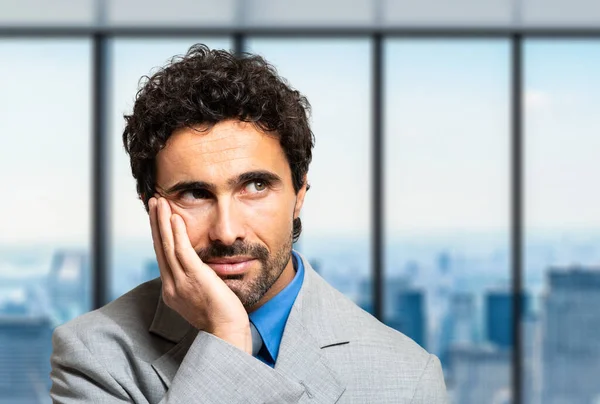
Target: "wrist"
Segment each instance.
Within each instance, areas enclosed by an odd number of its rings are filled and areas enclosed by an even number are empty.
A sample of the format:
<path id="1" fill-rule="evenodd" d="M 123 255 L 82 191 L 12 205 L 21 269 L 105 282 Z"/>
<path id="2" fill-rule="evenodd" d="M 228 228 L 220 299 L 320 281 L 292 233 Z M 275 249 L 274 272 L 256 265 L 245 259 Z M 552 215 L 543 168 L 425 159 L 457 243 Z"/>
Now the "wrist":
<path id="1" fill-rule="evenodd" d="M 236 347 L 249 354 L 252 354 L 252 338 L 250 329 L 249 322 L 244 326 L 239 326 L 234 328 L 230 327 L 220 327 L 208 332 Z"/>

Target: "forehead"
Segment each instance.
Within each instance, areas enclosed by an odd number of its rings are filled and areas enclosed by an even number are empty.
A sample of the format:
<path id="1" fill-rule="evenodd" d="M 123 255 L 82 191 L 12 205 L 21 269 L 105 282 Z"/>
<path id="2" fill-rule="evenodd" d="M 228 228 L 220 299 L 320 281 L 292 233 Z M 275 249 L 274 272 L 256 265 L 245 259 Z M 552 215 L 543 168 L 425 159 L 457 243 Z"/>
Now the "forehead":
<path id="1" fill-rule="evenodd" d="M 171 182 L 184 180 L 207 181 L 217 184 L 227 181 L 227 179 L 245 172 L 259 169 L 272 171 L 278 174 L 283 178 L 288 178 L 289 166 L 283 150 L 280 145 L 278 137 L 266 134 L 258 129 L 251 123 L 229 120 L 218 123 L 207 130 L 201 127 L 195 128 L 183 128 L 175 131 L 168 140 L 166 146 L 157 154 L 157 182 L 162 186 L 168 186 Z"/>

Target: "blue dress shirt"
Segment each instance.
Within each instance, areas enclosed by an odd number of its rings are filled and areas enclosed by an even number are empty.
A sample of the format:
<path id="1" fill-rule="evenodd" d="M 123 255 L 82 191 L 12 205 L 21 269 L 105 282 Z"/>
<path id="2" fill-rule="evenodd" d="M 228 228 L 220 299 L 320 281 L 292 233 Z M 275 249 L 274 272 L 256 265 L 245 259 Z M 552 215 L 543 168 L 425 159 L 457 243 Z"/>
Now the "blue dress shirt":
<path id="1" fill-rule="evenodd" d="M 302 260 L 296 252 L 292 251 L 292 258 L 296 273 L 292 281 L 281 291 L 262 306 L 248 315 L 251 321 L 258 331 L 263 341 L 263 345 L 258 354 L 257 358 L 269 366 L 274 367 L 278 354 L 285 326 L 292 307 L 303 283 L 304 271 Z"/>

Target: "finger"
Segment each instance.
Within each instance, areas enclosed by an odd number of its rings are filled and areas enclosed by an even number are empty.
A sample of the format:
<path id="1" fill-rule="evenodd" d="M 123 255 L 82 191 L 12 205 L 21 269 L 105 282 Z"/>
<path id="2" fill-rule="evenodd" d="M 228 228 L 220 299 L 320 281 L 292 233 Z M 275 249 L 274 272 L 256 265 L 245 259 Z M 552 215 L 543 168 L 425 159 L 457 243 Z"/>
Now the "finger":
<path id="1" fill-rule="evenodd" d="M 169 285 L 173 285 L 173 279 L 172 274 L 164 253 L 158 222 L 157 199 L 153 197 L 149 201 L 150 222 L 154 249 L 156 255 L 163 284 Z"/>
<path id="2" fill-rule="evenodd" d="M 166 260 L 171 270 L 173 280 L 177 283 L 177 281 L 182 279 L 185 275 L 184 270 L 175 255 L 174 246 L 174 238 L 170 220 L 172 213 L 169 205 L 166 199 L 162 197 L 158 199 L 158 220 L 160 233 L 162 241 L 162 246 Z"/>
<path id="3" fill-rule="evenodd" d="M 173 214 L 171 217 L 171 221 L 174 238 L 174 248 L 176 257 L 186 272 L 195 268 L 199 268 L 203 266 L 203 263 L 194 249 L 188 236 L 185 223 L 182 217 L 177 214 Z"/>

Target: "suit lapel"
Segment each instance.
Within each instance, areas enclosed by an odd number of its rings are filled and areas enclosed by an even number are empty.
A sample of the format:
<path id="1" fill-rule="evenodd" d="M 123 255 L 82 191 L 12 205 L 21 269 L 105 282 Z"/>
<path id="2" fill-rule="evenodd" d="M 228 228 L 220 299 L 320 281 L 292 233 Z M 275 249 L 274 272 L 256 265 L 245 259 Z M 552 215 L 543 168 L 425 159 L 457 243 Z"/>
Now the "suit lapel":
<path id="1" fill-rule="evenodd" d="M 197 330 L 192 329 L 183 339 L 172 348 L 152 363 L 153 368 L 167 388 L 169 388 L 173 379 L 175 376 L 180 365 L 193 342 L 198 332 Z"/>
<path id="2" fill-rule="evenodd" d="M 324 354 L 324 350 L 332 346 L 346 344 L 350 341 L 343 331 L 345 327 L 340 327 L 337 313 L 332 313 L 330 308 L 334 301 L 331 289 L 316 273 L 307 261 L 302 257 L 305 270 L 305 276 L 301 290 L 293 306 L 286 324 L 276 364 L 275 369 L 290 379 L 303 384 L 309 397 L 323 403 L 335 403 L 344 391 L 345 387 Z"/>
<path id="3" fill-rule="evenodd" d="M 290 316 L 287 323 L 278 358 L 274 369 L 288 378 L 303 385 L 309 398 L 313 399 L 320 403 L 335 403 L 344 391 L 345 387 L 336 374 L 331 368 L 317 341 L 309 331 L 300 322 L 298 316 Z"/>
<path id="4" fill-rule="evenodd" d="M 198 331 L 176 312 L 167 306 L 160 296 L 154 318 L 149 330 L 150 332 L 168 340 L 175 344 L 156 360 L 152 362 L 152 367 L 168 389 L 182 361 L 196 336 Z"/>
<path id="5" fill-rule="evenodd" d="M 158 301 L 154 317 L 149 329 L 150 332 L 173 342 L 178 343 L 189 331 L 193 327 L 182 317 L 175 311 L 166 305 L 160 294 Z M 161 289 L 159 288 L 159 294 Z"/>

